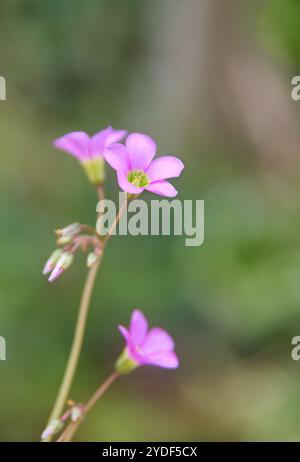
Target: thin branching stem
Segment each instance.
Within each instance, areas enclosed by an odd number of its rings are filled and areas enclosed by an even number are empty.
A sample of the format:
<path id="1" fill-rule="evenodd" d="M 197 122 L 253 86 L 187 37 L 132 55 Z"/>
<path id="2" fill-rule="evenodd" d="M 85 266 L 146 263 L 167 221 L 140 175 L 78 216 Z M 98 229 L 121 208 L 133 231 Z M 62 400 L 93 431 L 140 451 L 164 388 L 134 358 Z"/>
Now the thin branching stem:
<path id="1" fill-rule="evenodd" d="M 118 372 L 113 372 L 102 384 L 83 407 L 83 412 L 80 418 L 76 421 L 69 424 L 56 442 L 70 442 L 75 434 L 75 433 L 87 414 L 102 396 L 112 384 L 119 376 Z"/>
<path id="2" fill-rule="evenodd" d="M 48 420 L 48 424 L 55 419 L 59 419 L 62 414 L 69 395 L 78 363 L 85 333 L 86 323 L 91 299 L 97 274 L 101 264 L 104 250 L 107 243 L 114 231 L 127 205 L 127 198 L 121 206 L 118 214 L 103 241 L 103 251 L 93 266 L 89 269 L 83 289 L 75 329 L 73 340 L 67 364 L 61 384 L 53 409 Z M 99 201 L 104 201 L 104 190 L 102 184 L 96 187 Z M 46 441 L 51 441 L 51 436 Z"/>

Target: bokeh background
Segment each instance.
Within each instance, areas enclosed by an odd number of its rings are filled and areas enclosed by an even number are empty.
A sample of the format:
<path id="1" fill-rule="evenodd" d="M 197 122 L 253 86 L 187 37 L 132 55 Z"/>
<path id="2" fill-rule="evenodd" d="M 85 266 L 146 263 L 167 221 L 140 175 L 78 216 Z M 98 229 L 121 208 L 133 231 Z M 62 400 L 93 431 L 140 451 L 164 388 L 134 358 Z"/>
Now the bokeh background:
<path id="1" fill-rule="evenodd" d="M 52 286 L 40 274 L 45 261 L 55 246 L 53 229 L 74 221 L 94 223 L 96 196 L 74 158 L 53 149 L 51 140 L 71 130 L 84 130 L 93 133 L 110 124 L 114 127 L 149 133 L 156 139 L 161 154 L 178 154 L 187 166 L 182 177 L 174 182 L 182 199 L 205 199 L 205 245 L 185 248 L 183 237 L 117 237 L 110 242 L 96 286 L 89 317 L 87 334 L 71 398 L 84 402 L 109 372 L 123 345 L 116 324 L 127 324 L 132 308 L 139 307 L 147 314 L 151 324 L 166 327 L 176 339 L 181 365 L 177 372 L 145 367 L 115 384 L 89 416 L 77 436 L 78 440 L 119 441 L 162 440 L 300 440 L 300 363 L 291 360 L 291 337 L 300 334 L 300 104 L 290 98 L 292 76 L 300 74 L 300 5 L 298 0 L 225 0 L 85 0 L 2 0 L 0 10 L 0 72 L 7 80 L 7 102 L 0 102 L 1 197 L 0 334 L 7 339 L 7 361 L 0 361 L 0 441 L 38 441 L 56 395 L 70 346 L 80 295 L 86 272 L 84 256 L 78 257 L 70 270 Z M 113 172 L 108 171 L 107 196 L 116 197 L 118 190 Z"/>

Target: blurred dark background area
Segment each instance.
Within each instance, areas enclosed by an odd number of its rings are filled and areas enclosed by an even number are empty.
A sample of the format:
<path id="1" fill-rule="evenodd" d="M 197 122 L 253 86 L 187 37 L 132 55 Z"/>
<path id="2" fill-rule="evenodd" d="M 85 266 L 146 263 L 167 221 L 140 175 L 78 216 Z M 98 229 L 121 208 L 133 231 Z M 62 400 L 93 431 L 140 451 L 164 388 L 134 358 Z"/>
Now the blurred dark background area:
<path id="1" fill-rule="evenodd" d="M 1 404 L 0 441 L 38 441 L 56 396 L 70 347 L 80 296 L 86 271 L 84 257 L 78 257 L 70 270 L 52 286 L 40 275 L 45 261 L 55 246 L 54 229 L 75 221 L 95 223 L 96 195 L 75 160 L 51 147 L 53 139 L 69 131 L 84 130 L 93 133 L 107 126 L 148 133 L 157 141 L 159 154 L 175 154 L 187 164 L 183 176 L 174 182 L 181 199 L 205 199 L 205 243 L 199 247 L 185 247 L 183 237 L 115 237 L 109 244 L 94 293 L 84 346 L 71 398 L 84 402 L 111 370 L 123 344 L 116 325 L 127 323 L 133 308 L 143 309 L 151 324 L 164 327 L 174 335 L 181 364 L 176 372 L 144 367 L 115 384 L 90 415 L 76 437 L 80 440 L 126 441 L 203 440 L 300 440 L 300 364 L 291 360 L 291 338 L 300 334 L 300 188 L 299 184 L 300 104 L 290 98 L 292 76 L 300 74 L 300 3 L 296 0 L 247 1 L 221 0 L 89 0 L 84 2 L 77 0 L 2 0 L 0 8 L 0 73 L 7 81 L 7 101 L 0 101 L 1 193 L 0 207 L 1 221 L 0 334 L 7 340 L 7 360 L 0 362 Z M 108 169 L 107 196 L 116 197 L 118 190 L 114 173 Z"/>

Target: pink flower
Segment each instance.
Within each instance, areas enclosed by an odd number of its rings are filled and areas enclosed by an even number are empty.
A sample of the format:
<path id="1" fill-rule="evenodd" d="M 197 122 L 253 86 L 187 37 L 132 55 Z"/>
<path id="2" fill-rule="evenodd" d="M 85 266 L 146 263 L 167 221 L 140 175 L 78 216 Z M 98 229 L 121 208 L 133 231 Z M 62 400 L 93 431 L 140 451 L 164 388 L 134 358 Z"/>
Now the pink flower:
<path id="1" fill-rule="evenodd" d="M 104 152 L 104 159 L 117 171 L 117 177 L 120 188 L 128 193 L 135 194 L 139 194 L 146 189 L 156 194 L 169 197 L 173 197 L 177 195 L 177 191 L 166 179 L 180 176 L 184 166 L 183 162 L 179 159 L 173 156 L 164 156 L 153 160 L 156 150 L 156 145 L 153 139 L 146 135 L 138 133 L 132 133 L 127 138 L 124 146 L 118 143 L 109 146 Z"/>
<path id="2" fill-rule="evenodd" d="M 122 373 L 126 373 L 138 366 L 145 365 L 152 365 L 164 368 L 177 368 L 179 364 L 178 359 L 174 350 L 174 342 L 170 335 L 163 329 L 155 327 L 148 330 L 148 323 L 142 312 L 138 310 L 134 310 L 131 317 L 129 330 L 120 325 L 119 329 L 126 342 L 126 347 L 117 364 L 117 370 Z"/>
<path id="3" fill-rule="evenodd" d="M 108 146 L 121 140 L 127 133 L 125 130 L 115 130 L 111 127 L 107 127 L 106 129 L 102 130 L 90 137 L 86 132 L 80 131 L 75 131 L 67 134 L 55 140 L 53 144 L 58 149 L 66 152 L 77 158 L 81 163 L 92 159 L 96 157 L 102 157 L 104 151 Z"/>
<path id="4" fill-rule="evenodd" d="M 103 155 L 106 148 L 122 139 L 127 133 L 125 130 L 114 130 L 111 126 L 101 131 L 90 137 L 87 133 L 80 131 L 71 132 L 55 140 L 53 145 L 57 148 L 70 154 L 79 160 L 83 167 L 91 183 L 95 184 L 99 184 L 103 183 L 105 177 L 104 168 L 104 160 Z"/>

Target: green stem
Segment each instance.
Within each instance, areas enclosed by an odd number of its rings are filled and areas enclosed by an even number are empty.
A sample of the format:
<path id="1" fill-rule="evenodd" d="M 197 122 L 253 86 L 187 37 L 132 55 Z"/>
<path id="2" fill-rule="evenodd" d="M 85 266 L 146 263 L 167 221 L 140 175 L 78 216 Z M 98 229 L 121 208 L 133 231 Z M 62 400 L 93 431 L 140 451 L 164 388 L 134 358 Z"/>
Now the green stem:
<path id="1" fill-rule="evenodd" d="M 87 275 L 80 303 L 73 341 L 69 357 L 61 385 L 52 411 L 48 421 L 48 425 L 52 420 L 59 419 L 64 409 L 70 391 L 77 366 L 82 346 L 89 307 L 95 281 L 98 270 L 102 261 L 103 254 L 102 253 L 98 260 L 90 269 Z M 121 206 L 116 218 L 104 239 L 103 244 L 103 253 L 104 251 L 105 247 L 119 221 L 121 216 L 127 205 L 127 197 Z M 104 192 L 103 188 L 100 184 L 97 189 L 99 200 L 104 200 Z M 52 441 L 51 436 L 46 441 Z"/>
<path id="2" fill-rule="evenodd" d="M 92 293 L 96 277 L 102 258 L 100 258 L 90 269 L 87 276 L 82 295 L 77 320 L 73 341 L 68 361 L 63 378 L 55 404 L 50 416 L 49 422 L 60 417 L 63 411 L 72 383 L 76 369 L 83 341 L 87 317 Z"/>
<path id="3" fill-rule="evenodd" d="M 101 263 L 103 254 L 102 254 L 96 263 L 92 266 L 88 272 L 82 294 L 79 309 L 73 340 L 69 357 L 61 385 L 52 411 L 48 420 L 48 424 L 55 419 L 59 419 L 62 413 L 69 394 L 77 366 L 82 346 L 89 307 L 92 294 L 97 273 Z M 96 188 L 99 201 L 104 200 L 104 190 L 103 185 L 98 185 Z M 51 436 L 46 441 L 51 441 Z"/>

